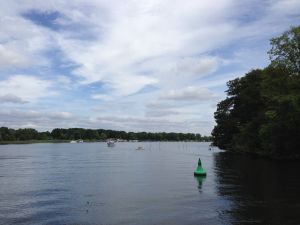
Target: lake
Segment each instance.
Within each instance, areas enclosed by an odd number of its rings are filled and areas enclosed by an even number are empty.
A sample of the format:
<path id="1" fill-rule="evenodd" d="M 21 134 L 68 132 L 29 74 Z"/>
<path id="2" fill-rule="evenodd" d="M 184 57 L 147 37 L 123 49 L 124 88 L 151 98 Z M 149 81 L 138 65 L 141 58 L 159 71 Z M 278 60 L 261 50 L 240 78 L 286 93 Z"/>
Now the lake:
<path id="1" fill-rule="evenodd" d="M 110 148 L 104 143 L 84 143 L 72 144 L 68 143 L 52 144 L 0 145 L 0 224 L 99 224 L 107 225 L 122 224 L 135 224 L 139 225 L 148 224 L 256 224 L 300 224 L 300 164 L 295 162 L 281 162 L 221 152 L 217 149 L 208 150 L 209 143 L 157 142 L 129 143 L 116 143 L 115 147 Z M 197 178 L 193 175 L 199 156 L 207 173 L 207 178 Z M 139 145 L 143 146 L 144 150 L 135 150 Z"/>

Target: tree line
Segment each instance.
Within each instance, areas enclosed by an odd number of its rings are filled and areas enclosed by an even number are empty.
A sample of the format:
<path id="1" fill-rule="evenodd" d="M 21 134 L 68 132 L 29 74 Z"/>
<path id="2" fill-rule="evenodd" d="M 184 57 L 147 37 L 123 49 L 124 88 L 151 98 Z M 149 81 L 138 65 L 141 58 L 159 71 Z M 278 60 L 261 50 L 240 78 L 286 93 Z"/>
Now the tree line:
<path id="1" fill-rule="evenodd" d="M 72 128 L 65 129 L 61 128 L 56 128 L 51 131 L 40 132 L 32 128 L 17 129 L 17 130 L 5 127 L 0 127 L 0 142 L 11 141 L 43 140 L 76 140 L 80 139 L 87 140 L 99 140 L 104 141 L 108 139 L 138 140 L 139 141 L 211 141 L 211 137 L 207 136 L 202 136 L 201 134 L 187 133 L 171 133 L 161 132 L 157 133 L 145 132 L 130 132 L 110 130 L 100 129 L 94 129 Z"/>
<path id="2" fill-rule="evenodd" d="M 217 124 L 212 131 L 213 144 L 223 149 L 231 151 L 252 153 L 270 157 L 283 158 L 300 158 L 300 26 L 293 27 L 278 37 L 271 39 L 271 49 L 268 53 L 272 62 L 265 69 L 256 69 L 249 72 L 243 77 L 232 80 L 227 83 L 228 89 L 226 99 L 218 103 L 217 110 L 214 115 Z"/>

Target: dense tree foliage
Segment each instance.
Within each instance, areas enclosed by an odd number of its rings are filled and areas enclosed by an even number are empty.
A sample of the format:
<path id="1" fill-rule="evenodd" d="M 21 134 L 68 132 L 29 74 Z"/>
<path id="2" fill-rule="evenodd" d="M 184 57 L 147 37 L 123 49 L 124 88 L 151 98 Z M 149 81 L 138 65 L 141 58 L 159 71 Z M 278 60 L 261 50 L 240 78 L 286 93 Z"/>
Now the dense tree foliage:
<path id="1" fill-rule="evenodd" d="M 275 157 L 281 157 L 300 158 L 300 63 L 300 27 L 296 27 L 285 33 L 281 36 L 271 40 L 272 49 L 269 52 L 271 60 L 271 64 L 264 69 L 252 70 L 243 77 L 228 82 L 227 98 L 219 103 L 215 115 L 216 125 L 212 133 L 213 139 L 213 143 L 223 149 L 240 152 L 246 152 Z"/>
<path id="2" fill-rule="evenodd" d="M 272 47 L 270 51 L 268 52 L 270 56 L 271 62 L 273 67 L 278 67 L 286 69 L 291 74 L 298 74 L 299 76 L 300 66 L 300 26 L 298 27 L 293 27 L 288 31 L 287 31 L 281 35 L 282 36 L 271 39 L 271 43 Z"/>
<path id="3" fill-rule="evenodd" d="M 161 133 L 135 132 L 115 131 L 113 130 L 95 129 L 71 128 L 67 129 L 57 128 L 52 130 L 52 132 L 39 132 L 32 128 L 20 129 L 16 130 L 5 127 L 0 127 L 0 142 L 11 141 L 41 140 L 76 140 L 80 139 L 87 140 L 105 140 L 109 138 L 128 140 L 151 141 L 210 141 L 212 137 L 202 136 L 200 134 L 186 133 L 188 134 L 180 133 L 167 133 L 163 132 Z"/>

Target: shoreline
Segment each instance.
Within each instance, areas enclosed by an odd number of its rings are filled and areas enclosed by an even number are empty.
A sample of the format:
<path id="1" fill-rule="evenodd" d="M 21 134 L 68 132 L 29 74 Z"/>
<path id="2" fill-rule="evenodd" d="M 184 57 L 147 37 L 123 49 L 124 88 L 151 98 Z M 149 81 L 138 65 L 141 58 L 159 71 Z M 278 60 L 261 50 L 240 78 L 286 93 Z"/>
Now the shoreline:
<path id="1" fill-rule="evenodd" d="M 71 140 L 26 140 L 22 141 L 0 141 L 0 145 L 18 144 L 30 144 L 47 143 L 70 143 Z M 166 140 L 162 141 L 145 140 L 141 141 L 137 141 L 140 142 L 205 142 L 209 143 L 210 142 L 204 141 L 170 141 Z M 84 142 L 82 143 L 104 142 L 107 142 L 104 140 L 83 140 Z M 125 141 L 125 143 L 127 142 L 134 143 L 130 141 Z M 120 143 L 122 143 L 121 141 Z"/>
<path id="2" fill-rule="evenodd" d="M 0 141 L 0 145 L 17 144 L 27 144 L 44 143 L 70 143 L 71 140 L 26 140 L 22 141 Z M 95 140 L 86 140 L 83 142 L 101 142 L 103 141 Z"/>

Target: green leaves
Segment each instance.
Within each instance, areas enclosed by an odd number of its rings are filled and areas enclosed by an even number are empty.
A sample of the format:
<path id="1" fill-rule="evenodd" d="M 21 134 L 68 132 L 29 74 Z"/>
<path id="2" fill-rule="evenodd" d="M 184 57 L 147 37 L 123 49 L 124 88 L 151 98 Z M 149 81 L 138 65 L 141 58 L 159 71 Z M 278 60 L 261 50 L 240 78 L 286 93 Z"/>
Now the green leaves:
<path id="1" fill-rule="evenodd" d="M 290 30 L 282 34 L 281 36 L 271 39 L 271 43 L 272 47 L 270 51 L 268 52 L 271 61 L 271 65 L 275 67 L 279 67 L 283 68 L 287 70 L 289 74 L 294 75 L 299 75 L 300 73 L 300 27 L 292 27 Z"/>
<path id="2" fill-rule="evenodd" d="M 286 32 L 282 36 L 271 39 L 272 48 L 269 52 L 271 60 L 271 65 L 262 70 L 252 70 L 243 77 L 228 82 L 227 98 L 219 103 L 215 113 L 216 125 L 212 133 L 214 144 L 222 148 L 233 151 L 246 152 L 273 157 L 290 158 L 300 158 L 300 53 L 300 27 L 296 27 Z"/>

